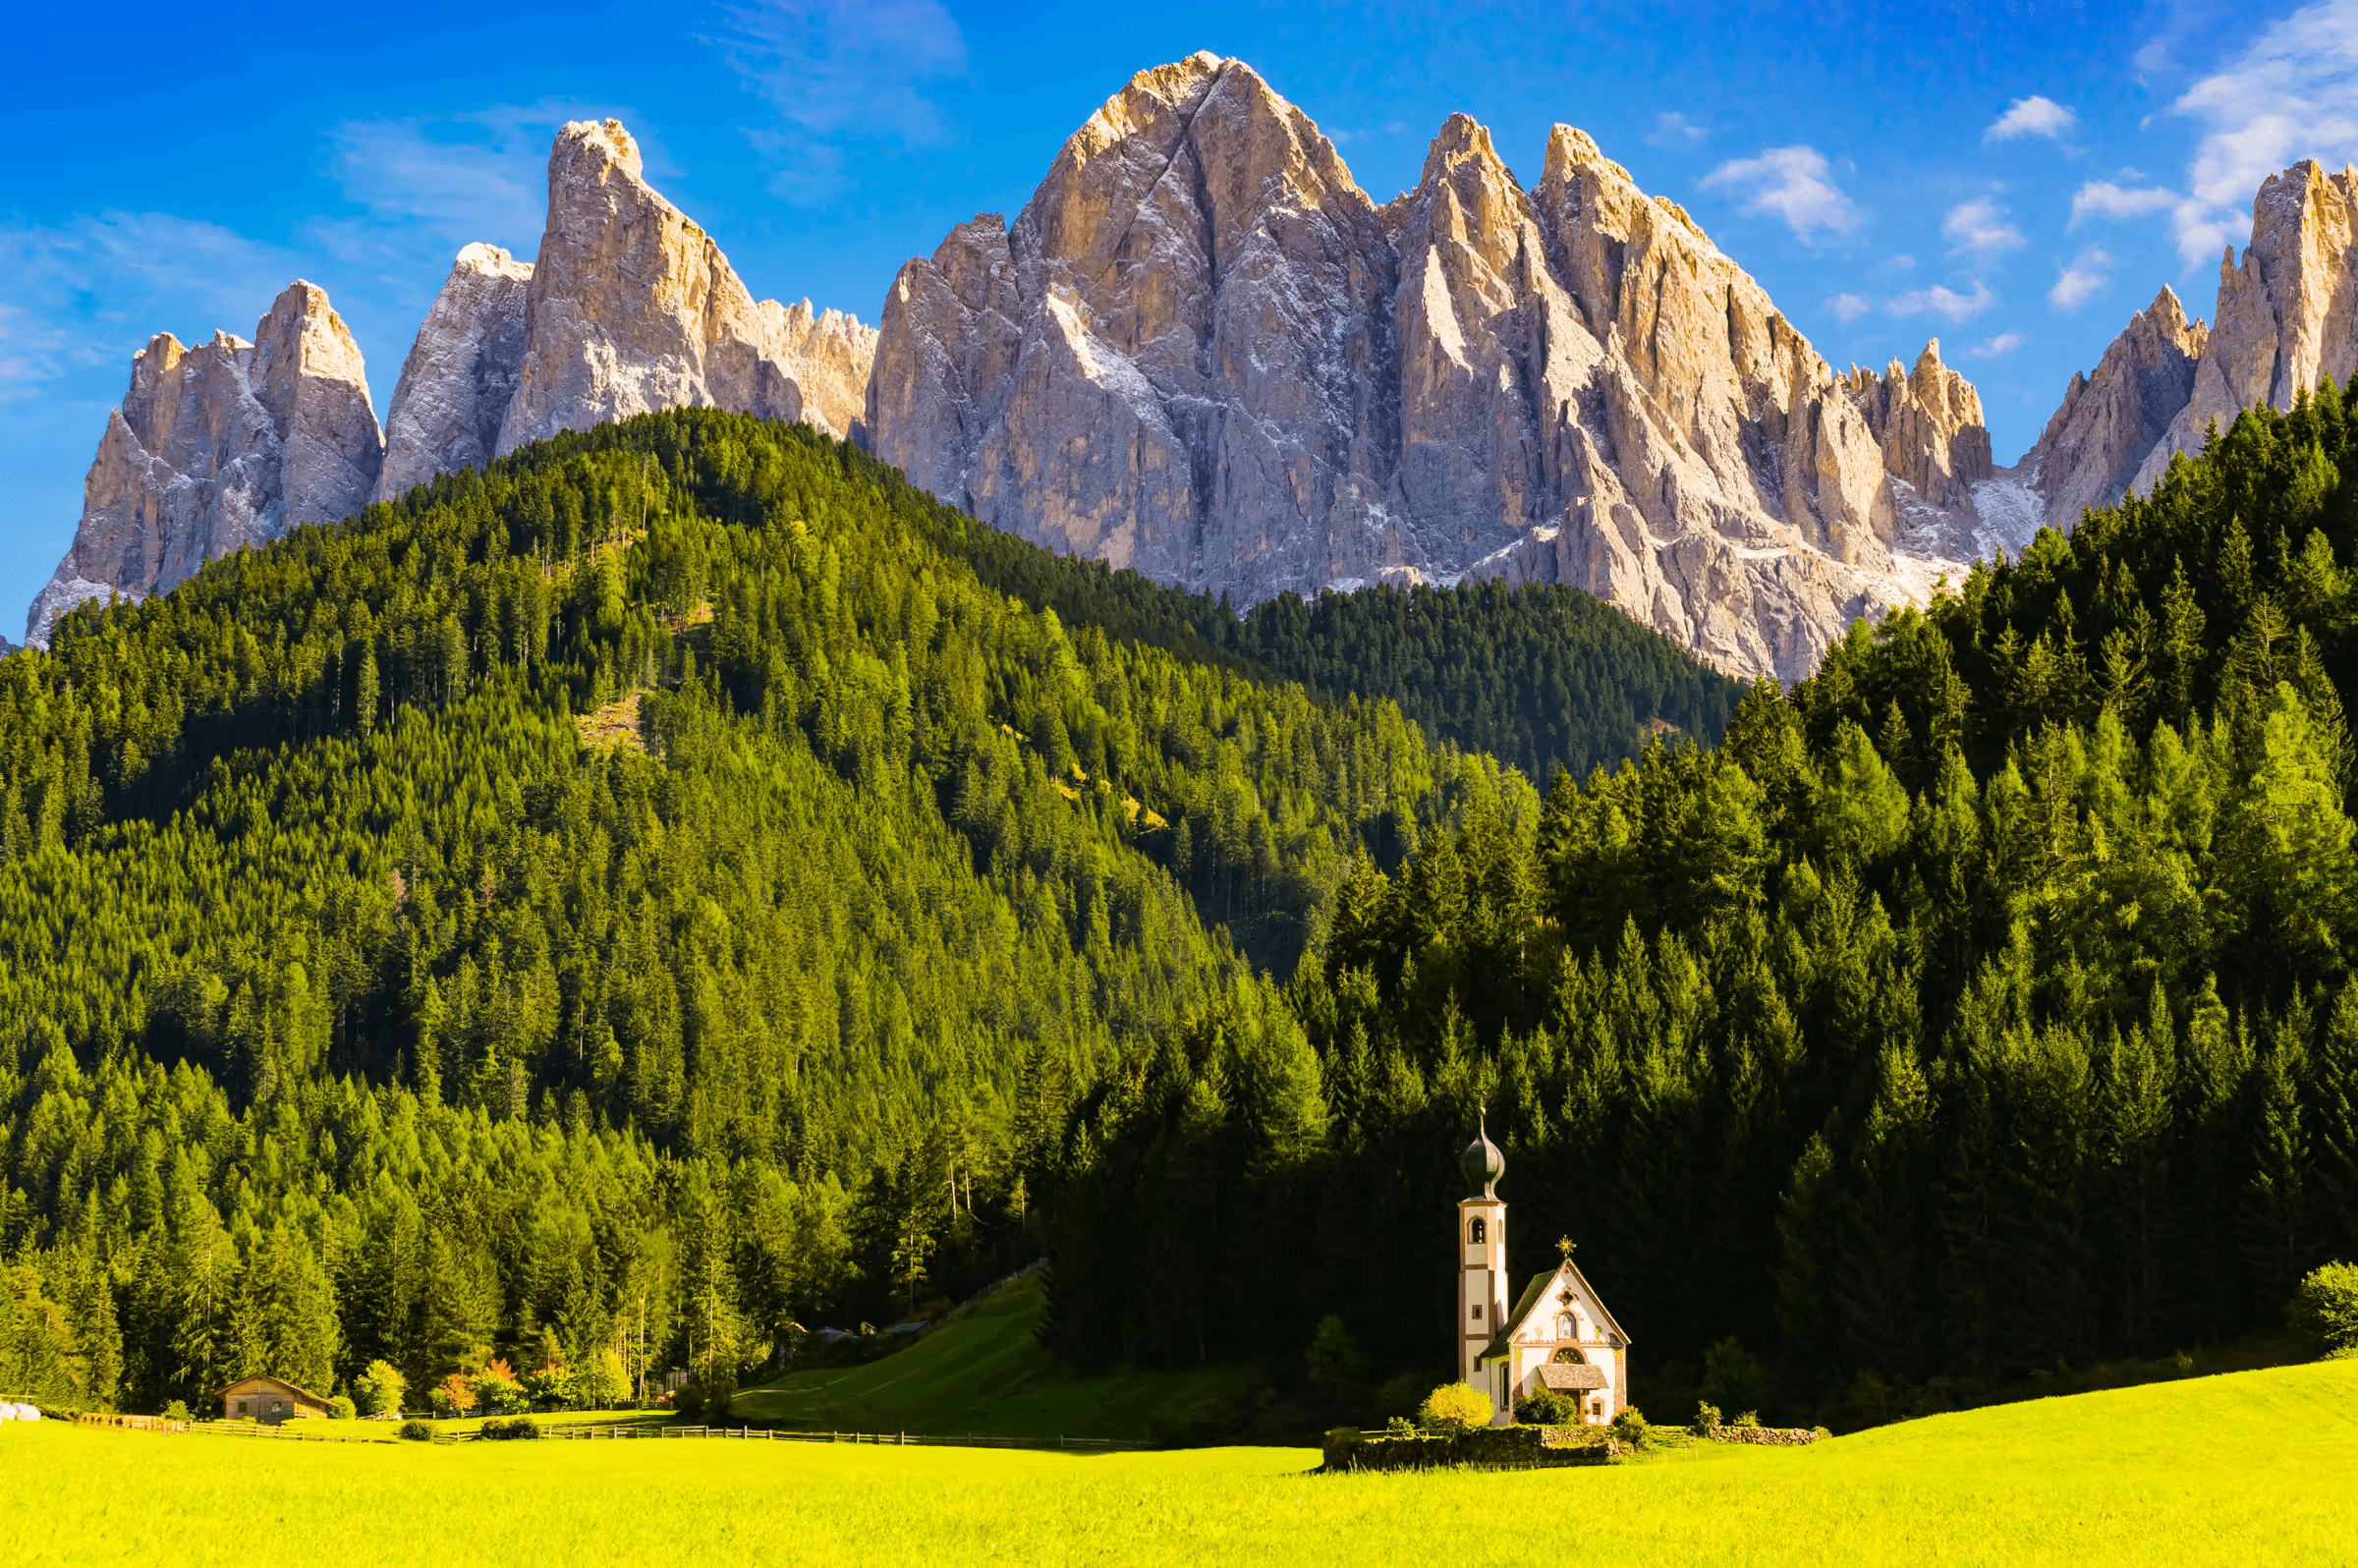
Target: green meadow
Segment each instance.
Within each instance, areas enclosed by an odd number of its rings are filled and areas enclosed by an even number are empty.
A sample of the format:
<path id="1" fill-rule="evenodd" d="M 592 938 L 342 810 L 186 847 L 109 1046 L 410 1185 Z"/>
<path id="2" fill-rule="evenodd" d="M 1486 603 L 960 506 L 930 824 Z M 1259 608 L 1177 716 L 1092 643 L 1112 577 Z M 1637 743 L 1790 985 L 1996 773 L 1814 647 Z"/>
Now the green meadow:
<path id="1" fill-rule="evenodd" d="M 1522 1562 L 1548 1543 L 1596 1560 L 2143 1563 L 2155 1560 L 2317 1563 L 2358 1554 L 2358 1361 L 2337 1361 L 1993 1408 L 1884 1428 L 1796 1451 L 1708 1447 L 1607 1468 L 1535 1473 L 1320 1477 L 1309 1450 L 1245 1448 L 1099 1455 L 731 1441 L 416 1445 L 284 1443 L 85 1430 L 54 1425 L 0 1428 L 0 1506 L 21 1560 L 253 1560 L 260 1542 L 362 1562 L 507 1562 L 579 1558 L 651 1561 L 1149 1563 Z"/>
<path id="2" fill-rule="evenodd" d="M 1085 1376 L 1058 1365 L 1036 1337 L 1044 1312 L 1044 1288 L 1036 1274 L 999 1293 L 906 1350 L 866 1366 L 795 1372 L 736 1395 L 732 1416 L 811 1429 L 951 1434 L 977 1432 L 1022 1437 L 1147 1437 L 1156 1420 L 1182 1427 L 1198 1402 L 1237 1400 L 1251 1385 L 1250 1370 L 1233 1366 L 1182 1371 L 1140 1370 Z"/>

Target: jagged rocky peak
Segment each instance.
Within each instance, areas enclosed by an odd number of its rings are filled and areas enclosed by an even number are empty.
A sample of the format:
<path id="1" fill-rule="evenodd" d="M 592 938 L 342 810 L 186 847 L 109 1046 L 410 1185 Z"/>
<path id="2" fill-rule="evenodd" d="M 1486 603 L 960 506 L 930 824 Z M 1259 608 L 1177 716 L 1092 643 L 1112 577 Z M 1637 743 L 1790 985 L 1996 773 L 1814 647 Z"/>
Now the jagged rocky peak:
<path id="1" fill-rule="evenodd" d="M 2039 485 L 2047 523 L 2066 529 L 2088 509 L 2117 502 L 2189 401 L 2210 335 L 2202 321 L 2188 318 L 2174 291 L 2164 285 L 2151 305 L 2109 345 L 2092 373 L 2074 375 L 2061 404 L 2019 468 Z"/>
<path id="2" fill-rule="evenodd" d="M 341 519 L 365 504 L 377 480 L 383 453 L 359 348 L 322 290 L 300 279 L 276 298 L 250 343 L 224 332 L 191 350 L 162 333 L 136 355 L 125 401 L 111 414 L 85 483 L 84 507 L 72 546 L 28 615 L 28 644 L 44 647 L 56 618 L 83 601 L 115 593 L 135 599 L 169 589 L 213 557 L 273 538 L 289 526 Z"/>
<path id="3" fill-rule="evenodd" d="M 556 138 L 549 160 L 547 220 L 536 262 L 528 265 L 494 245 L 471 245 L 461 252 L 410 353 L 387 419 L 388 456 L 376 498 L 388 500 L 439 473 L 477 466 L 533 440 L 662 408 L 711 406 L 810 423 L 841 438 L 852 434 L 865 401 L 876 331 L 842 311 L 754 299 L 709 236 L 646 183 L 641 148 L 619 121 L 569 122 Z"/>
<path id="4" fill-rule="evenodd" d="M 467 467 L 483 469 L 497 452 L 501 425 L 515 391 L 524 349 L 527 291 L 534 269 L 499 247 L 477 243 L 463 248 L 426 316 L 404 364 L 386 421 L 386 456 L 374 498 L 388 501 L 440 473 Z"/>
<path id="5" fill-rule="evenodd" d="M 825 323 L 751 296 L 712 238 L 645 182 L 639 147 L 619 121 L 571 122 L 559 133 L 549 160 L 547 227 L 527 289 L 521 358 L 497 444 L 501 453 L 566 429 L 577 429 L 649 411 L 686 406 L 713 406 L 790 420 L 806 420 L 839 436 L 849 434 L 849 410 L 828 411 L 804 393 L 812 354 L 832 355 L 825 379 L 837 384 L 870 342 L 858 324 L 831 311 Z"/>
<path id="6" fill-rule="evenodd" d="M 1203 54 L 1138 75 L 1073 135 L 1013 225 L 983 214 L 903 268 L 886 302 L 866 411 L 870 449 L 936 494 L 1021 535 L 1248 603 L 1285 591 L 1491 575 L 1580 583 L 1734 671 L 1801 674 L 1852 617 L 1916 597 L 1933 574 L 1896 560 L 1892 487 L 1879 435 L 1825 362 L 1678 206 L 1648 196 L 1582 132 L 1558 126 L 1538 187 L 1521 187 L 1479 123 L 1452 115 L 1433 140 L 1417 188 L 1376 208 L 1315 125 L 1243 63 Z M 1971 440 L 1919 411 L 1941 444 L 1917 466 L 1972 467 Z M 1922 394 L 1951 421 L 1970 406 L 1970 390 L 1935 376 Z"/>
<path id="7" fill-rule="evenodd" d="M 1993 476 L 1995 469 L 1980 397 L 1965 376 L 1940 363 L 1938 339 L 1933 338 L 1910 369 L 1894 357 L 1881 375 L 1854 366 L 1846 378 L 1849 394 L 1879 440 L 1886 470 L 1920 499 L 1937 507 L 1954 508 L 1968 503 L 1972 486 Z"/>
<path id="8" fill-rule="evenodd" d="M 2176 454 L 2199 452 L 2214 420 L 2224 429 L 2242 410 L 2265 403 L 2281 410 L 2327 374 L 2344 382 L 2358 366 L 2358 169 L 2331 173 L 2306 158 L 2265 181 L 2254 197 L 2252 236 L 2239 263 L 2231 246 L 2222 256 L 2215 326 L 2189 319 L 2168 288 L 2111 343 L 2093 373 L 2076 377 L 2022 469 L 2036 475 L 2049 522 L 2067 528 L 2085 508 L 2109 505 L 2128 492 L 2149 493 Z"/>

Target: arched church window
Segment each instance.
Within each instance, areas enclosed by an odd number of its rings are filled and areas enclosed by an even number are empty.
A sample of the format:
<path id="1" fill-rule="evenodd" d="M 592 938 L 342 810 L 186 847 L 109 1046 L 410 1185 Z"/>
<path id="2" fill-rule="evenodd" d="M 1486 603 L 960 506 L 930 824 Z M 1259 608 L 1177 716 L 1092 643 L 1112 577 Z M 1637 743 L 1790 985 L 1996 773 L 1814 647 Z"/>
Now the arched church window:
<path id="1" fill-rule="evenodd" d="M 1564 1365 L 1586 1365 L 1585 1354 L 1578 1348 L 1571 1346 L 1562 1346 L 1552 1356 L 1553 1363 Z"/>
<path id="2" fill-rule="evenodd" d="M 1475 1217 L 1470 1221 L 1469 1238 L 1469 1245 L 1483 1245 L 1486 1241 L 1486 1220 L 1481 1217 Z"/>

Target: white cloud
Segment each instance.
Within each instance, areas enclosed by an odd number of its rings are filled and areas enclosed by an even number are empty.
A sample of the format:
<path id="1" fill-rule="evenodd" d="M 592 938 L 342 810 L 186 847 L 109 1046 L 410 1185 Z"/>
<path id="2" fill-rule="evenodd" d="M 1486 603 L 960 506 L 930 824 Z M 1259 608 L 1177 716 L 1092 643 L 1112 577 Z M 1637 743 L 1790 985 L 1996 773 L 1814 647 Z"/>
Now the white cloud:
<path id="1" fill-rule="evenodd" d="M 1707 188 L 1732 188 L 1740 192 L 1739 208 L 1748 213 L 1772 213 L 1787 222 L 1797 237 L 1808 243 L 1820 231 L 1848 233 L 1860 223 L 1862 214 L 1830 179 L 1827 159 L 1807 144 L 1766 150 L 1755 158 L 1728 161 L 1707 175 L 1701 183 Z"/>
<path id="2" fill-rule="evenodd" d="M 2108 284 L 2113 258 L 2101 248 L 2090 248 L 2076 256 L 2062 268 L 2048 297 L 2053 308 L 2073 312 Z"/>
<path id="3" fill-rule="evenodd" d="M 2006 218 L 2005 210 L 1992 197 L 1984 196 L 1958 204 L 1948 212 L 1942 226 L 1942 234 L 1954 243 L 1951 252 L 1966 252 L 1986 255 L 2019 248 L 2026 243 L 2023 235 Z"/>
<path id="4" fill-rule="evenodd" d="M 84 373 L 117 387 L 128 378 L 131 355 L 160 331 L 171 330 L 185 342 L 204 342 L 218 329 L 249 337 L 274 296 L 306 269 L 297 255 L 216 225 L 154 211 L 79 216 L 59 226 L 0 226 L 0 275 L 8 279 L 12 303 L 0 315 L 0 403 L 30 396 L 49 383 Z"/>
<path id="5" fill-rule="evenodd" d="M 1709 134 L 1707 129 L 1690 121 L 1683 115 L 1671 111 L 1657 115 L 1653 129 L 1644 140 L 1651 145 L 1673 150 L 1690 149 L 1701 145 Z"/>
<path id="6" fill-rule="evenodd" d="M 2190 164 L 2187 196 L 2172 212 L 2180 256 L 2191 267 L 2248 234 L 2249 204 L 2261 182 L 2297 157 L 2312 156 L 2333 165 L 2358 154 L 2358 0 L 2325 0 L 2271 25 L 2227 67 L 2194 83 L 2171 107 L 2208 127 Z"/>
<path id="7" fill-rule="evenodd" d="M 2022 346 L 2025 340 L 2021 335 L 2011 332 L 2004 332 L 1993 336 L 1981 344 L 1965 350 L 1963 357 L 1969 360 L 1984 361 L 1993 360 L 2009 353 Z"/>
<path id="8" fill-rule="evenodd" d="M 1968 279 L 1972 284 L 1971 294 L 1960 294 L 1944 286 L 1936 286 L 1899 295 L 1886 303 L 1885 309 L 1891 315 L 1905 317 L 1929 311 L 1954 322 L 1964 322 L 1997 303 L 1997 297 L 1980 279 Z"/>
<path id="9" fill-rule="evenodd" d="M 2071 215 L 2067 228 L 2076 228 L 2089 215 L 2112 218 L 2126 218 L 2172 209 L 2183 199 L 2176 193 L 2161 188 L 2128 188 L 2110 182 L 2093 181 L 2082 185 L 2074 195 Z"/>
<path id="10" fill-rule="evenodd" d="M 477 241 L 502 245 L 528 258 L 534 252 L 544 220 L 547 159 L 556 131 L 568 120 L 617 115 L 630 127 L 654 174 L 660 171 L 646 142 L 646 128 L 625 110 L 551 100 L 529 106 L 505 105 L 445 117 L 347 121 L 330 131 L 330 171 L 368 223 L 430 239 L 435 248 L 451 250 Z M 348 225 L 330 225 L 350 245 L 366 245 Z"/>
<path id="11" fill-rule="evenodd" d="M 1984 132 L 1985 142 L 2032 138 L 2058 140 L 2076 129 L 2076 112 L 2042 95 L 2013 99 L 2007 110 Z"/>
<path id="12" fill-rule="evenodd" d="M 856 140 L 933 145 L 948 135 L 926 89 L 929 84 L 964 73 L 968 58 L 957 22 L 934 0 L 755 0 L 724 7 L 730 30 L 720 41 L 729 64 L 780 116 L 782 128 L 748 133 L 753 144 L 782 165 L 770 190 L 789 200 L 821 200 L 836 193 L 845 181 L 841 141 Z"/>
<path id="13" fill-rule="evenodd" d="M 1846 323 L 1856 319 L 1872 308 L 1872 302 L 1863 296 L 1850 293 L 1841 293 L 1826 301 L 1827 308 L 1837 319 Z"/>

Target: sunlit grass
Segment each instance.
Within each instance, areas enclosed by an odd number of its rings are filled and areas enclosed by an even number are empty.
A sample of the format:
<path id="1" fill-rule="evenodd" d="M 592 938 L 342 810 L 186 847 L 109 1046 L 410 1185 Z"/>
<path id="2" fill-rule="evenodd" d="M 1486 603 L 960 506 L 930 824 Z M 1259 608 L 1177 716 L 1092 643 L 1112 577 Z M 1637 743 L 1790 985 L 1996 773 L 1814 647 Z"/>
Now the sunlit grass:
<path id="1" fill-rule="evenodd" d="M 971 1314 L 891 1356 L 865 1366 L 795 1372 L 762 1387 L 739 1391 L 731 1416 L 808 1428 L 948 1434 L 973 1432 L 1021 1437 L 1146 1438 L 1156 1419 L 1182 1428 L 1198 1401 L 1239 1401 L 1251 1385 L 1250 1370 L 1229 1365 L 1180 1371 L 1147 1370 L 1084 1376 L 1056 1363 L 1035 1337 L 1046 1307 L 1042 1283 L 1037 1275 L 979 1305 Z"/>
<path id="2" fill-rule="evenodd" d="M 1710 1457 L 1553 1472 L 1321 1477 L 1309 1451 L 1242 1448 L 1104 1456 L 743 1441 L 355 1445 L 265 1442 L 81 1430 L 55 1426 L 0 1428 L 0 1507 L 19 1552 L 40 1560 L 251 1560 L 257 1540 L 295 1541 L 359 1562 L 657 1561 L 1186 1563 L 1522 1562 L 1549 1550 L 1600 1561 L 1727 1562 L 2327 1562 L 2358 1551 L 2358 1363 L 2343 1362 L 2198 1379 L 1935 1418 L 1796 1450 L 1712 1450 Z"/>

